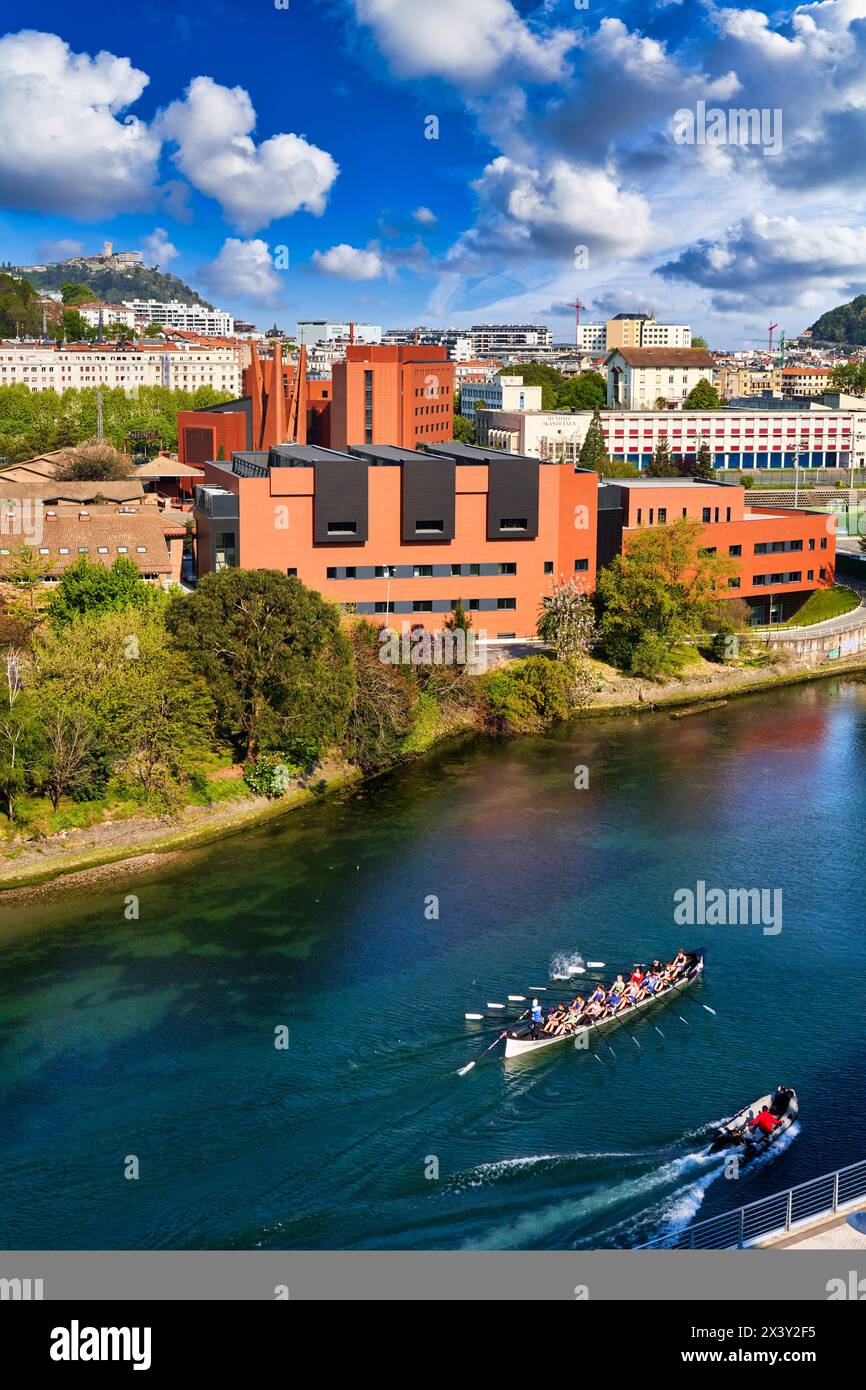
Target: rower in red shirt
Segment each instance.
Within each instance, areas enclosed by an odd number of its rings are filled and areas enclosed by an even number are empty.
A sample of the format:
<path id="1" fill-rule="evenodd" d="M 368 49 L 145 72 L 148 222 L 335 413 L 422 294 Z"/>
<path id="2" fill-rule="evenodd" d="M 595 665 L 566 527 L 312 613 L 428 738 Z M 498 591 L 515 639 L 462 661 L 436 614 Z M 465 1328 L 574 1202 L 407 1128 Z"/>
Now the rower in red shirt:
<path id="1" fill-rule="evenodd" d="M 750 1128 L 759 1130 L 766 1135 L 770 1135 L 780 1122 L 777 1118 L 773 1116 L 769 1109 L 765 1107 L 750 1124 Z"/>

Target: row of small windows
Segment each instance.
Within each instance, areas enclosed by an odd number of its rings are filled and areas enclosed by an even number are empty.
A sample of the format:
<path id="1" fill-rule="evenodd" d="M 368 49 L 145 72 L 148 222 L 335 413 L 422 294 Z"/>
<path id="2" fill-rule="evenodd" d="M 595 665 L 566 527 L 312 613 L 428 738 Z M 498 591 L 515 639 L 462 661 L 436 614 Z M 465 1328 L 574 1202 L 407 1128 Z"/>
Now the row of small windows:
<path id="1" fill-rule="evenodd" d="M 98 554 L 111 554 L 111 548 L 107 546 L 98 546 L 94 548 Z M 52 551 L 51 547 L 38 547 L 38 554 L 45 556 L 51 555 Z M 77 546 L 78 555 L 86 555 L 90 553 L 90 546 Z M 116 546 L 116 554 L 124 555 L 129 553 L 129 546 Z M 62 555 L 69 555 L 71 552 L 69 547 L 62 546 L 57 548 L 57 554 Z M 136 554 L 147 554 L 147 546 L 135 546 Z M 7 548 L 0 548 L 0 555 L 8 556 L 11 551 Z"/>
<path id="2" fill-rule="evenodd" d="M 327 566 L 326 577 L 331 580 L 364 578 L 385 579 L 394 578 L 404 579 L 409 577 L 409 566 L 377 565 L 372 568 L 372 573 L 367 572 L 359 576 L 357 566 Z M 451 577 L 488 577 L 492 575 L 517 576 L 517 562 L 495 562 L 491 564 L 469 563 L 450 565 Z M 426 564 L 413 564 L 411 568 L 411 578 L 441 578 L 443 567 Z M 574 573 L 584 573 L 589 571 L 589 558 L 577 558 L 574 562 Z M 544 561 L 544 575 L 554 575 L 554 561 Z M 296 575 L 298 569 L 294 568 L 288 572 Z M 405 572 L 398 575 L 398 568 Z"/>

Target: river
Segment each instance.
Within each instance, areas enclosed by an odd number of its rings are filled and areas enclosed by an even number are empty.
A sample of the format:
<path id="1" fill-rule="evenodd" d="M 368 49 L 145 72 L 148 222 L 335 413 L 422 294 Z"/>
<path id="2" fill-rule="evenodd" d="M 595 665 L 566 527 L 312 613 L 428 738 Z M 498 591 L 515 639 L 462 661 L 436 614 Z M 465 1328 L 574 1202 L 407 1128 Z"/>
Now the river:
<path id="1" fill-rule="evenodd" d="M 0 1174 L 0 1248 L 557 1248 L 632 1245 L 864 1157 L 866 1126 L 859 1105 L 866 1054 L 860 977 L 864 914 L 857 835 L 866 818 L 866 685 L 850 679 L 797 686 L 675 721 L 661 713 L 577 723 L 531 739 L 464 741 L 343 795 L 172 860 L 20 906 L 0 900 Z M 679 947 L 706 946 L 707 970 L 689 1002 L 640 1023 L 608 1034 L 615 1056 L 595 1038 L 592 1056 L 566 1045 L 529 1062 L 504 1062 L 498 1047 L 464 1077 L 456 1072 L 496 1037 L 496 1028 L 464 1022 L 464 1012 L 548 982 L 551 966 L 581 954 L 616 966 Z M 704 1152 L 711 1124 L 784 1080 L 798 1089 L 802 1117 L 783 1143 L 732 1179 Z M 674 892 L 697 885 L 782 890 L 782 928 L 674 924 Z"/>

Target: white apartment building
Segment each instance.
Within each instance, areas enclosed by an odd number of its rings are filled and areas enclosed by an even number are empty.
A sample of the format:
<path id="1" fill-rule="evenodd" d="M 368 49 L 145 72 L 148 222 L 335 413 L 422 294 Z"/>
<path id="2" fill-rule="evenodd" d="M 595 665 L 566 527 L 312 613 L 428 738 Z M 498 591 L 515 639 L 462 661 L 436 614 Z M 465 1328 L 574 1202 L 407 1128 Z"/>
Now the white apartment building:
<path id="1" fill-rule="evenodd" d="M 712 355 L 705 349 L 681 348 L 614 348 L 607 357 L 607 405 L 638 410 L 651 406 L 660 398 L 671 405 L 685 400 L 701 379 L 712 382 L 714 363 Z"/>
<path id="2" fill-rule="evenodd" d="M 213 309 L 197 304 L 185 304 L 178 301 L 161 302 L 152 299 L 148 300 L 135 299 L 122 301 L 125 308 L 133 309 L 136 326 L 143 327 L 150 323 L 181 330 L 219 337 L 231 336 L 234 332 L 234 317 L 225 311 Z"/>
<path id="3" fill-rule="evenodd" d="M 133 347 L 120 349 L 96 346 L 61 348 L 0 341 L 0 385 L 25 384 L 33 391 L 61 391 L 99 386 L 129 390 L 144 386 L 164 386 L 174 389 L 193 390 L 205 386 L 239 395 L 242 389 L 241 348 L 169 345 L 159 348 Z"/>
<path id="4" fill-rule="evenodd" d="M 702 443 L 708 443 L 714 467 L 735 469 L 814 468 L 866 468 L 866 409 L 763 410 L 755 409 L 704 411 L 673 410 L 601 411 L 607 457 L 628 460 L 643 470 L 664 435 L 674 461 L 695 456 Z M 555 462 L 577 462 L 593 412 L 541 411 L 502 411 L 479 415 L 479 444 Z"/>
<path id="5" fill-rule="evenodd" d="M 543 324 L 483 324 L 472 326 L 467 335 L 471 340 L 473 355 L 480 356 L 510 354 L 526 349 L 550 348 L 552 344 L 551 331 Z"/>
<path id="6" fill-rule="evenodd" d="M 692 333 L 689 325 L 659 323 L 652 314 L 621 314 L 602 322 L 581 323 L 577 329 L 576 348 L 589 352 L 609 351 L 616 347 L 652 347 L 687 348 L 691 346 Z"/>
<path id="7" fill-rule="evenodd" d="M 523 376 L 499 376 L 488 382 L 478 383 L 468 383 L 462 386 L 460 392 L 460 414 L 474 419 L 476 408 L 503 410 L 540 410 L 542 406 L 542 386 L 524 385 Z"/>
<path id="8" fill-rule="evenodd" d="M 354 344 L 378 344 L 382 342 L 382 327 L 373 323 L 330 321 L 298 321 L 296 342 L 300 345 L 313 346 L 320 343 L 327 343 L 337 339 L 344 339 L 348 342 L 351 335 Z"/>
<path id="9" fill-rule="evenodd" d="M 101 311 L 104 328 L 108 329 L 112 324 L 134 329 L 136 317 L 135 310 L 124 305 L 104 304 L 96 301 L 75 306 L 90 327 L 98 328 Z"/>

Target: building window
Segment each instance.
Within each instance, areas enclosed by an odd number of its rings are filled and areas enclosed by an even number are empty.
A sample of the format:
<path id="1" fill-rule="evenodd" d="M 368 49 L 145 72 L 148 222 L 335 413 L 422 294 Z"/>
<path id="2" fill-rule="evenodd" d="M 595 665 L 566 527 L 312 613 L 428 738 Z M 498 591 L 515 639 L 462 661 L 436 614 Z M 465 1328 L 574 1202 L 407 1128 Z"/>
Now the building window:
<path id="1" fill-rule="evenodd" d="M 825 551 L 828 547 L 828 542 L 826 537 L 821 539 L 821 543 L 820 548 Z"/>
<path id="2" fill-rule="evenodd" d="M 395 566 L 391 565 L 374 566 L 374 574 L 376 578 L 388 578 L 393 577 Z"/>
<path id="3" fill-rule="evenodd" d="M 328 534 L 346 534 L 351 535 L 356 533 L 358 524 L 354 521 L 345 521 L 336 521 L 327 523 L 327 530 Z"/>
<path id="4" fill-rule="evenodd" d="M 214 538 L 214 568 L 218 571 L 228 567 L 237 567 L 236 537 L 234 531 L 217 533 Z"/>
<path id="5" fill-rule="evenodd" d="M 286 571 L 287 577 L 292 577 L 297 576 L 297 567 L 288 567 Z"/>
<path id="6" fill-rule="evenodd" d="M 658 510 L 658 520 L 659 524 L 666 524 L 667 512 L 666 508 L 661 508 L 661 506 Z"/>
<path id="7" fill-rule="evenodd" d="M 500 524 L 500 530 L 504 531 L 507 530 L 527 530 L 527 518 L 523 518 L 502 518 Z"/>
<path id="8" fill-rule="evenodd" d="M 587 572 L 589 567 L 589 561 L 585 558 L 579 558 L 574 561 L 574 572 Z"/>
<path id="9" fill-rule="evenodd" d="M 430 533 L 438 533 L 440 534 L 444 532 L 444 520 L 440 519 L 425 519 L 416 521 L 415 529 L 417 534 L 419 532 Z"/>
<path id="10" fill-rule="evenodd" d="M 374 608 L 375 613 L 388 613 L 389 609 L 389 604 L 385 601 L 375 601 Z"/>
<path id="11" fill-rule="evenodd" d="M 554 561 L 544 561 L 544 575 L 552 575 L 554 572 Z"/>
<path id="12" fill-rule="evenodd" d="M 737 577 L 728 579 L 728 589 L 739 589 L 741 585 L 741 581 L 739 577 Z"/>
<path id="13" fill-rule="evenodd" d="M 498 566 L 498 573 L 501 575 L 516 575 L 517 571 L 516 562 L 500 562 Z"/>
<path id="14" fill-rule="evenodd" d="M 433 571 L 432 565 L 423 564 L 413 565 L 413 577 L 417 578 L 424 577 L 432 577 Z"/>
<path id="15" fill-rule="evenodd" d="M 461 564 L 451 564 L 451 573 L 452 577 L 459 577 L 461 574 Z"/>
<path id="16" fill-rule="evenodd" d="M 413 611 L 420 612 L 432 612 L 432 600 L 413 600 Z"/>
<path id="17" fill-rule="evenodd" d="M 742 552 L 742 548 L 741 544 L 729 545 L 728 552 L 730 556 L 741 556 Z"/>
<path id="18" fill-rule="evenodd" d="M 711 508 L 707 507 L 702 509 L 702 519 L 703 523 L 708 524 L 711 522 Z"/>
<path id="19" fill-rule="evenodd" d="M 335 566 L 328 566 L 326 572 L 326 577 L 329 579 L 337 579 L 337 571 Z"/>
<path id="20" fill-rule="evenodd" d="M 815 538 L 810 538 L 808 544 L 810 552 L 815 550 Z"/>
<path id="21" fill-rule="evenodd" d="M 470 577 L 480 575 L 480 564 L 472 563 L 467 566 L 467 572 Z"/>
<path id="22" fill-rule="evenodd" d="M 364 375 L 365 397 L 365 443 L 369 444 L 373 442 L 373 370 L 365 370 Z"/>
<path id="23" fill-rule="evenodd" d="M 356 568 L 353 566 L 348 566 L 345 570 L 345 579 L 356 579 Z"/>
<path id="24" fill-rule="evenodd" d="M 497 601 L 497 608 L 500 610 L 512 610 L 516 608 L 516 598 L 499 598 Z"/>
<path id="25" fill-rule="evenodd" d="M 638 507 L 637 512 L 637 524 L 640 525 L 642 520 L 642 509 Z"/>

